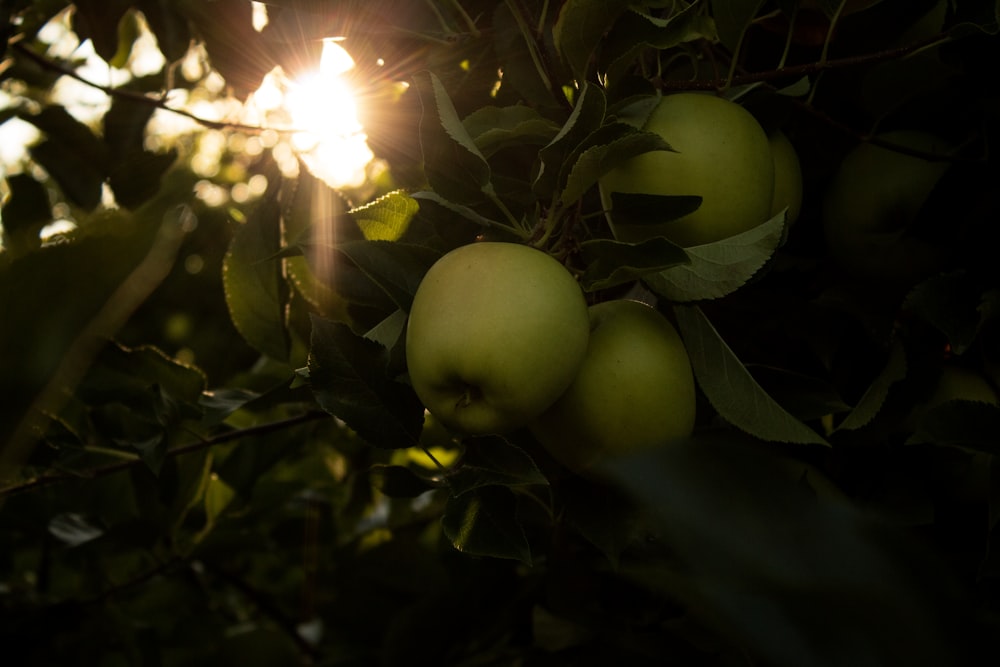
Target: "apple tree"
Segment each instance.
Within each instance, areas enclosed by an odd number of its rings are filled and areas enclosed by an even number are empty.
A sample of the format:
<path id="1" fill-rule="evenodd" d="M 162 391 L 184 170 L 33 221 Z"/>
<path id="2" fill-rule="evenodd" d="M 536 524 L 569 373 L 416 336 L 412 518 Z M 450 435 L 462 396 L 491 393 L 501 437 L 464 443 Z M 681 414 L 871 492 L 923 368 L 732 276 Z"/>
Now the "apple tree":
<path id="1" fill-rule="evenodd" d="M 1 0 L 0 14 L 0 647 L 15 664 L 176 665 L 968 665 L 1000 649 L 1000 406 L 1000 272 L 997 267 L 1000 1 L 968 0 Z M 420 336 L 407 345 L 411 308 L 427 273 L 454 250 L 487 243 L 528 246 L 566 282 L 537 278 L 532 260 L 444 276 L 420 304 Z M 448 411 L 484 397 L 492 381 L 516 416 L 478 429 Z M 356 180 L 334 178 L 347 149 L 325 151 L 304 132 L 361 137 L 367 156 Z M 330 98 L 331 80 L 311 89 L 301 83 L 324 62 L 331 41 L 352 59 L 338 76 L 354 97 Z M 422 385 L 457 368 L 492 368 L 438 408 Z M 626 299 L 648 308 L 606 330 L 599 313 Z M 583 349 L 613 349 L 618 336 L 624 349 L 585 366 Z M 310 95 L 297 115 L 281 104 L 297 93 Z M 353 104 L 363 133 L 338 119 Z M 558 398 L 579 395 L 571 409 L 548 412 Z M 625 452 L 634 433 L 662 434 Z M 588 465 L 566 465 L 587 444 Z"/>

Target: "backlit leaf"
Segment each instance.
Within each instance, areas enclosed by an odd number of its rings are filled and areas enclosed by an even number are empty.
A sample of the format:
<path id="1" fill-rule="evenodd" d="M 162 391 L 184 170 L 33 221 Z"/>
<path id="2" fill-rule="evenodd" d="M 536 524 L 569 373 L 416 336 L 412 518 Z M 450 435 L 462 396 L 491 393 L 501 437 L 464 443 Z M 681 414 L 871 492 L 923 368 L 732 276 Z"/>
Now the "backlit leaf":
<path id="1" fill-rule="evenodd" d="M 411 220 L 419 209 L 419 205 L 413 198 L 402 192 L 396 191 L 387 194 L 367 204 L 350 210 L 349 215 L 357 222 L 367 240 L 397 241 L 406 231 Z"/>

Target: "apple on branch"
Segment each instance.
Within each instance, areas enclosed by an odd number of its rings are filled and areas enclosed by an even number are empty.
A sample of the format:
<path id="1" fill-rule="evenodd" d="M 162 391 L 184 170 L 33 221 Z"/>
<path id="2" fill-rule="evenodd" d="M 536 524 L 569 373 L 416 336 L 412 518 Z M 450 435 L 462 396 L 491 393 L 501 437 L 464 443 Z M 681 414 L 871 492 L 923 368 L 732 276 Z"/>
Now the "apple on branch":
<path id="1" fill-rule="evenodd" d="M 587 304 L 581 288 L 567 268 L 547 253 L 524 244 L 500 242 L 479 242 L 457 248 L 440 258 L 427 272 L 416 291 L 409 315 L 405 344 L 408 372 L 413 388 L 428 411 L 448 427 L 465 434 L 505 433 L 524 426 L 552 405 L 572 382 L 588 348 L 589 324 Z"/>
<path id="2" fill-rule="evenodd" d="M 655 309 L 641 302 L 629 300 L 613 300 L 591 306 L 589 310 L 591 329 L 588 350 L 576 378 L 562 397 L 528 428 L 554 458 L 573 469 L 584 469 L 603 458 L 638 453 L 690 435 L 694 429 L 696 394 L 693 373 L 683 341 L 671 322 Z"/>

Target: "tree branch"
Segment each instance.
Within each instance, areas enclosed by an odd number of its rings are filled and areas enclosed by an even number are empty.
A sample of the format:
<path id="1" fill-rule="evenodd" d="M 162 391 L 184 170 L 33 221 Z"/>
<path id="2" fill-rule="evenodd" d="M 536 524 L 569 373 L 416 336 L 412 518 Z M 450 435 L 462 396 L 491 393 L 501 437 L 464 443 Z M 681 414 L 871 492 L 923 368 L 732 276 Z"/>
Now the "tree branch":
<path id="1" fill-rule="evenodd" d="M 44 69 L 69 77 L 89 87 L 100 91 L 112 98 L 126 99 L 187 118 L 208 129 L 233 130 L 256 134 L 271 131 L 286 134 L 293 134 L 303 131 L 298 129 L 290 128 L 283 129 L 246 124 L 229 121 L 216 121 L 204 118 L 185 110 L 169 106 L 162 97 L 158 98 L 132 90 L 99 84 L 82 76 L 72 68 L 38 53 L 22 42 L 16 42 L 11 45 L 13 50 L 34 62 Z"/>
<path id="2" fill-rule="evenodd" d="M 665 91 L 694 90 L 718 90 L 727 87 L 774 81 L 779 79 L 806 76 L 828 70 L 852 67 L 900 58 L 925 48 L 950 41 L 951 37 L 949 33 L 938 33 L 907 45 L 870 53 L 836 59 L 812 62 L 763 71 L 738 74 L 729 79 L 697 80 L 662 80 L 658 82 L 659 89 Z"/>
<path id="3" fill-rule="evenodd" d="M 166 453 L 167 459 L 203 450 L 210 447 L 235 441 L 247 437 L 264 435 L 297 425 L 323 419 L 330 419 L 330 414 L 318 410 L 314 410 L 286 419 L 228 432 L 216 436 L 173 448 Z M 95 479 L 126 470 L 143 463 L 141 459 L 129 459 L 79 473 L 70 473 L 46 474 L 23 482 L 0 488 L 0 498 L 28 491 L 53 484 L 72 480 Z"/>

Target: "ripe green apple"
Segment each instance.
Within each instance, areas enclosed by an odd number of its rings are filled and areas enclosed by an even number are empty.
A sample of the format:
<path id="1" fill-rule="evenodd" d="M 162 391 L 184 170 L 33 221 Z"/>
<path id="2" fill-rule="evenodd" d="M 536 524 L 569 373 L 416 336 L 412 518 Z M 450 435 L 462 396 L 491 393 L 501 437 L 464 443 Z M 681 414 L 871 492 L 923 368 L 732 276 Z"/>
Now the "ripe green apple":
<path id="1" fill-rule="evenodd" d="M 714 95 L 701 93 L 679 93 L 664 96 L 654 108 L 642 128 L 661 135 L 676 152 L 654 151 L 631 158 L 604 175 L 599 182 L 599 189 L 615 238 L 627 242 L 637 242 L 653 236 L 663 236 L 684 247 L 706 244 L 749 230 L 769 219 L 774 185 L 774 166 L 767 134 L 752 115 L 739 104 Z M 696 211 L 676 220 L 656 225 L 622 225 L 614 223 L 611 196 L 613 192 L 670 195 L 695 195 L 703 197 L 701 205 Z"/>
<path id="2" fill-rule="evenodd" d="M 803 179 L 800 162 L 796 149 L 784 132 L 777 130 L 768 137 L 774 164 L 774 185 L 770 212 L 771 218 L 787 207 L 786 225 L 791 225 L 797 220 L 801 209 L 803 193 Z"/>
<path id="3" fill-rule="evenodd" d="M 586 352 L 589 333 L 589 319 L 585 297 L 574 277 L 561 263 L 543 251 L 517 243 L 481 242 L 462 246 L 444 255 L 430 268 L 417 288 L 409 315 L 405 344 L 408 371 L 412 386 L 425 407 L 447 427 L 466 434 L 504 433 L 522 427 L 549 407 L 571 383 Z"/>
<path id="4" fill-rule="evenodd" d="M 672 323 L 652 307 L 633 300 L 613 300 L 594 305 L 589 308 L 591 328 L 588 350 L 576 378 L 560 399 L 528 428 L 536 438 L 557 460 L 574 469 L 583 469 L 603 457 L 628 454 L 663 445 L 673 440 L 689 436 L 694 427 L 696 394 L 692 370 L 684 344 Z"/>
<path id="5" fill-rule="evenodd" d="M 891 284 L 913 282 L 933 271 L 943 258 L 944 250 L 938 245 L 906 234 L 907 227 L 914 221 L 936 185 L 948 168 L 948 162 L 927 160 L 869 143 L 862 143 L 850 151 L 840 165 L 824 196 L 822 214 L 825 238 L 830 255 L 849 276 L 864 280 L 885 281 Z M 878 135 L 886 142 L 932 154 L 945 154 L 952 148 L 944 140 L 926 133 L 912 130 L 897 130 Z"/>

